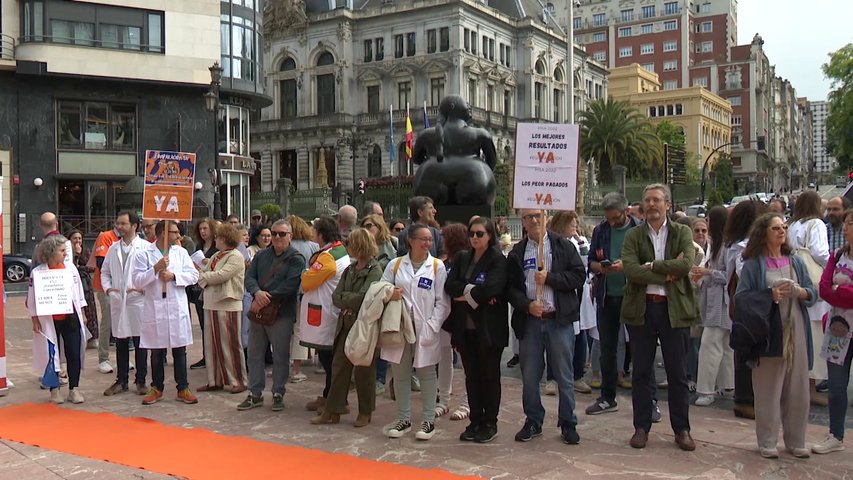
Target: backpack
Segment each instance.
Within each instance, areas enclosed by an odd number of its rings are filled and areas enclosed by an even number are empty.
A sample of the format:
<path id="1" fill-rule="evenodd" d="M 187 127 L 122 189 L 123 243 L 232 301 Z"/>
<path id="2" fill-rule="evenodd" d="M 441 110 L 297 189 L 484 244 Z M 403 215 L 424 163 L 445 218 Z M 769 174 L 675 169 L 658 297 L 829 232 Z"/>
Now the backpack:
<path id="1" fill-rule="evenodd" d="M 393 269 L 393 274 L 394 280 L 396 280 L 396 276 L 403 257 L 401 256 L 396 259 Z M 436 258 L 434 256 L 433 258 L 433 264 L 434 276 L 437 275 L 437 266 L 438 262 Z"/>
<path id="2" fill-rule="evenodd" d="M 812 256 L 808 247 L 809 243 L 810 235 L 813 226 L 808 226 L 806 232 L 803 244 L 803 246 L 799 247 L 794 250 L 793 255 L 800 258 L 805 267 L 806 272 L 811 280 L 813 286 L 818 286 L 824 269 L 819 264 Z"/>

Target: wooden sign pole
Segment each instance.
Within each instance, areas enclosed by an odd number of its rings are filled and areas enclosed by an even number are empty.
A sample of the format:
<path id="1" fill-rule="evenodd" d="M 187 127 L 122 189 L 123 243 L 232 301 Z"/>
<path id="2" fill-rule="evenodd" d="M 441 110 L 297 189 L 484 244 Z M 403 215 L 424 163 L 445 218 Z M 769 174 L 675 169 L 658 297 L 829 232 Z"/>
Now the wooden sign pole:
<path id="1" fill-rule="evenodd" d="M 541 220 L 541 225 L 538 244 L 538 253 L 537 258 L 538 260 L 537 271 L 545 271 L 544 252 L 544 248 L 543 243 L 545 234 L 547 230 L 547 214 L 543 209 Z M 537 283 L 536 288 L 536 298 L 538 301 L 542 301 L 542 286 Z"/>
<path id="2" fill-rule="evenodd" d="M 163 253 L 164 259 L 168 257 L 170 248 L 168 236 L 170 235 L 170 221 L 166 220 L 165 222 L 162 241 L 163 245 Z M 166 299 L 167 295 L 167 285 L 166 281 L 162 281 L 162 298 Z"/>

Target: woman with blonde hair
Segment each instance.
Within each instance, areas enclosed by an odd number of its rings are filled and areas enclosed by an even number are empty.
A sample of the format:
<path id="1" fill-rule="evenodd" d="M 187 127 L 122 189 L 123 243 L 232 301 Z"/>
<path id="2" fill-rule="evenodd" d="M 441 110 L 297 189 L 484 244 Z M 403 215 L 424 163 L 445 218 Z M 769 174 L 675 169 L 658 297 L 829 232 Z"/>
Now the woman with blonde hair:
<path id="1" fill-rule="evenodd" d="M 301 253 L 305 259 L 305 268 L 308 268 L 308 260 L 319 250 L 319 246 L 314 240 L 314 233 L 312 227 L 304 220 L 300 216 L 292 215 L 285 220 L 291 225 L 291 246 Z M 290 357 L 291 361 L 291 374 L 289 379 L 290 383 L 298 383 L 307 379 L 307 376 L 301 372 L 301 363 L 309 359 L 309 349 L 301 345 L 299 341 L 301 334 L 301 329 L 300 322 L 296 321 L 294 325 L 294 331 L 291 337 Z M 301 311 L 301 294 L 297 303 L 297 312 Z"/>
<path id="2" fill-rule="evenodd" d="M 362 220 L 360 226 L 370 232 L 373 236 L 378 250 L 377 259 L 380 265 L 384 269 L 392 258 L 396 258 L 397 242 L 397 238 L 391 234 L 384 220 L 381 216 L 375 214 L 371 214 L 365 216 Z"/>

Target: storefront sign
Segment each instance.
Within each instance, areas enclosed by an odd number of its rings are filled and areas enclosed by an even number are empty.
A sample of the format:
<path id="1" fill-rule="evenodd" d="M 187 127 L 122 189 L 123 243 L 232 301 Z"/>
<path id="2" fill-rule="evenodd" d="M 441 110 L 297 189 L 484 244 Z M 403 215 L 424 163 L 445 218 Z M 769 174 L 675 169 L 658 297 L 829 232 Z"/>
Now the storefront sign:
<path id="1" fill-rule="evenodd" d="M 69 314 L 73 312 L 72 295 L 74 278 L 70 269 L 51 269 L 47 270 L 33 270 L 33 288 L 36 312 L 38 316 Z"/>
<path id="2" fill-rule="evenodd" d="M 148 150 L 146 154 L 145 171 L 145 183 L 143 197 L 143 218 L 152 219 L 188 221 L 192 220 L 192 208 L 195 180 L 196 155 L 192 153 Z"/>
<path id="3" fill-rule="evenodd" d="M 554 124 L 518 123 L 517 128 L 515 167 L 513 193 L 513 209 L 575 210 L 576 202 L 579 136 L 579 126 L 570 124 Z"/>

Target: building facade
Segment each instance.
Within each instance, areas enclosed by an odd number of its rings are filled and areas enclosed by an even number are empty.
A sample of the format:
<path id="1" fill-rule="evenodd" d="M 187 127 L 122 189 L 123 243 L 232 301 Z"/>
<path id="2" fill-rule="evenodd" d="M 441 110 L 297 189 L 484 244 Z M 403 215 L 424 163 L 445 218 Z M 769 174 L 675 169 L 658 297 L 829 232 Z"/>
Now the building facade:
<path id="1" fill-rule="evenodd" d="M 835 158 L 828 154 L 826 147 L 826 122 L 828 115 L 828 103 L 824 101 L 811 102 L 812 112 L 813 140 L 814 168 L 815 173 L 822 175 L 830 175 L 837 166 Z"/>
<path id="2" fill-rule="evenodd" d="M 253 133 L 252 151 L 261 157 L 263 190 L 273 190 L 278 179 L 289 178 L 298 189 L 333 188 L 350 191 L 359 178 L 412 175 L 415 167 L 405 160 L 405 119 L 407 106 L 416 136 L 427 121 L 435 125 L 439 102 L 445 95 L 458 93 L 467 99 L 472 109 L 472 124 L 490 130 L 501 162 L 512 161 L 516 123 L 523 121 L 568 122 L 570 100 L 579 111 L 590 101 L 606 95 L 606 69 L 575 47 L 573 68 L 567 68 L 567 41 L 545 5 L 535 0 L 485 2 L 466 0 L 448 2 L 439 0 L 386 2 L 371 0 L 354 10 L 350 5 L 332 9 L 326 2 L 292 0 L 270 7 L 266 19 L 264 58 L 270 69 L 268 89 L 274 97 L 273 105 L 265 109 Z M 574 75 L 574 92 L 569 92 L 568 75 Z"/>
<path id="3" fill-rule="evenodd" d="M 799 181 L 799 186 L 796 182 L 792 182 L 792 189 L 805 186 L 814 181 L 815 165 L 813 137 L 813 112 L 811 104 L 806 97 L 799 97 L 797 100 L 797 106 L 800 129 L 799 147 L 800 151 L 799 157 L 800 159 L 798 171 L 794 172 Z"/>

